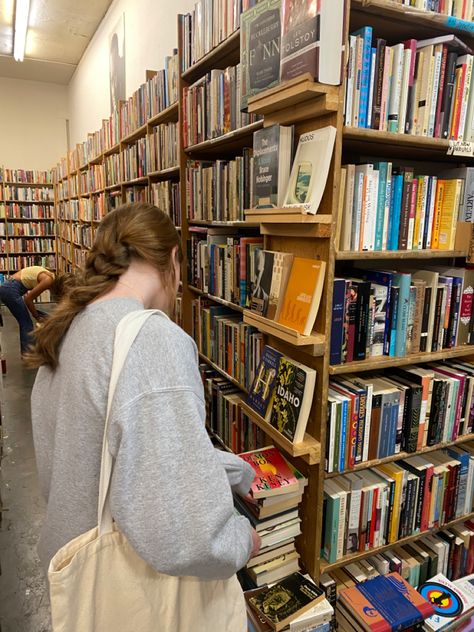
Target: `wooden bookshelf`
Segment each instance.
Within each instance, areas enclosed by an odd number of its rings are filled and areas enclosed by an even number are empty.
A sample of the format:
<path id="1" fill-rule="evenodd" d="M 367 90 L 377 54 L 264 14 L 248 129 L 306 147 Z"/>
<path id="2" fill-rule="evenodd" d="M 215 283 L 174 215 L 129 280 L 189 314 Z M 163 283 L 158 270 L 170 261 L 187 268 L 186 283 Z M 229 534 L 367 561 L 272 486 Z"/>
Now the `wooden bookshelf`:
<path id="1" fill-rule="evenodd" d="M 182 74 L 182 78 L 187 84 L 191 84 L 211 70 L 216 68 L 223 69 L 229 66 L 237 64 L 240 58 L 240 29 L 237 29 L 234 33 L 204 56 Z"/>
<path id="2" fill-rule="evenodd" d="M 237 304 L 222 298 L 207 293 L 203 291 L 198 288 L 188 284 L 188 287 L 190 291 L 205 298 L 207 298 L 215 302 L 228 307 L 237 312 L 243 313 L 244 308 Z"/>
<path id="3" fill-rule="evenodd" d="M 400 259 L 407 260 L 416 259 L 429 260 L 434 258 L 441 259 L 466 258 L 467 252 L 463 250 L 436 250 L 429 249 L 425 250 L 404 250 L 382 251 L 336 251 L 336 260 L 386 260 Z"/>
<path id="4" fill-rule="evenodd" d="M 235 155 L 240 150 L 253 144 L 253 133 L 257 130 L 263 128 L 263 121 L 257 121 L 241 128 L 229 132 L 221 136 L 193 145 L 187 146 L 184 151 L 191 158 L 203 158 L 215 156 L 216 152 L 224 155 Z"/>

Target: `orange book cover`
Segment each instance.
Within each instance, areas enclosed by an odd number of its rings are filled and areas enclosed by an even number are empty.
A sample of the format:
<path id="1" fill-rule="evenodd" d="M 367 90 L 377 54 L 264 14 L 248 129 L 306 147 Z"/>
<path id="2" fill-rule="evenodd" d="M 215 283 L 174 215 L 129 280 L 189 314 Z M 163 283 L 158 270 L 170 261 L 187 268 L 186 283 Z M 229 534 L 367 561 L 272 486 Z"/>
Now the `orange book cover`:
<path id="1" fill-rule="evenodd" d="M 278 322 L 305 335 L 310 335 L 314 325 L 319 307 L 324 281 L 326 262 L 318 260 L 295 257 L 292 266 Z"/>
<path id="2" fill-rule="evenodd" d="M 294 472 L 279 451 L 273 445 L 259 450 L 255 450 L 238 455 L 254 469 L 256 475 L 251 487 L 251 493 L 254 498 L 265 498 L 273 495 L 293 492 L 299 490 L 299 484 Z"/>
<path id="3" fill-rule="evenodd" d="M 359 624 L 362 624 L 363 629 L 373 632 L 391 632 L 392 627 L 365 596 L 356 587 L 343 589 L 339 595 L 340 602 L 344 609 L 353 616 L 355 615 Z"/>
<path id="4" fill-rule="evenodd" d="M 438 246 L 440 250 L 449 250 L 454 248 L 456 230 L 460 201 L 461 192 L 463 183 L 462 180 L 454 179 L 445 181 L 439 231 L 439 244 Z"/>

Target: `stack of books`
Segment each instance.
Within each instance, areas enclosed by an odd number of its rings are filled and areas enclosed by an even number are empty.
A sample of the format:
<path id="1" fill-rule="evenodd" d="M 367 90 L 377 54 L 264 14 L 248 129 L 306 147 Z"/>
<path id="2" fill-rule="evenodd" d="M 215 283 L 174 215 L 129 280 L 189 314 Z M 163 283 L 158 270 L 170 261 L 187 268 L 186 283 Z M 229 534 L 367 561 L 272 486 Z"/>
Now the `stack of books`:
<path id="1" fill-rule="evenodd" d="M 298 506 L 302 500 L 303 492 L 308 480 L 287 461 L 275 447 L 270 446 L 238 455 L 253 467 L 256 477 L 252 485 L 249 499 L 244 499 L 238 496 L 234 498 L 236 508 L 240 514 L 246 516 L 261 538 L 262 542 L 259 554 L 250 560 L 245 570 L 245 574 L 249 584 L 258 587 L 280 580 L 294 572 L 299 570 L 299 555 L 295 548 L 295 538 L 301 533 Z"/>
<path id="2" fill-rule="evenodd" d="M 403 134 L 411 134 L 428 137 L 471 141 L 474 137 L 474 91 L 471 87 L 473 51 L 453 34 L 425 40 L 410 39 L 389 47 L 383 38 L 374 39 L 372 26 L 365 26 L 350 35 L 344 119 L 345 125 Z"/>

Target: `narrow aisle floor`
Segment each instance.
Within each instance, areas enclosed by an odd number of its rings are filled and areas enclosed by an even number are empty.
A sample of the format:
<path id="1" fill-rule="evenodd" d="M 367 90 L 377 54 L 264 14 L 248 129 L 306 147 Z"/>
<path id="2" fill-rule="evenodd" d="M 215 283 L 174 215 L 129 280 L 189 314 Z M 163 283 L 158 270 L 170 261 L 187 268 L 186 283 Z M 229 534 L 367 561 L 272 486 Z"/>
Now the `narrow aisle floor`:
<path id="1" fill-rule="evenodd" d="M 18 329 L 16 322 L 3 307 L 4 325 L 2 336 L 2 343 L 7 362 L 7 374 L 4 378 L 4 391 L 3 450 L 0 473 L 0 632 L 50 632 L 49 607 L 46 585 L 36 552 L 37 539 L 44 512 L 44 502 L 39 492 L 33 446 L 30 412 L 30 395 L 36 372 L 24 368 L 20 360 Z"/>

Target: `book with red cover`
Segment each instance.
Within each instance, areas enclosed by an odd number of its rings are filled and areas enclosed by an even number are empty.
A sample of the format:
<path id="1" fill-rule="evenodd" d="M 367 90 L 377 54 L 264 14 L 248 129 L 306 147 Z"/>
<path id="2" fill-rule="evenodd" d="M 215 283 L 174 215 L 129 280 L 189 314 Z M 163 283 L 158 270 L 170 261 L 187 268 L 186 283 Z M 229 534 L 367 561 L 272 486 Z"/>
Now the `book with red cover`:
<path id="1" fill-rule="evenodd" d="M 254 498 L 263 498 L 278 494 L 288 493 L 298 491 L 299 484 L 294 472 L 279 451 L 273 445 L 265 448 L 244 453 L 239 455 L 242 459 L 252 466 L 256 475 L 251 488 L 251 493 Z"/>

